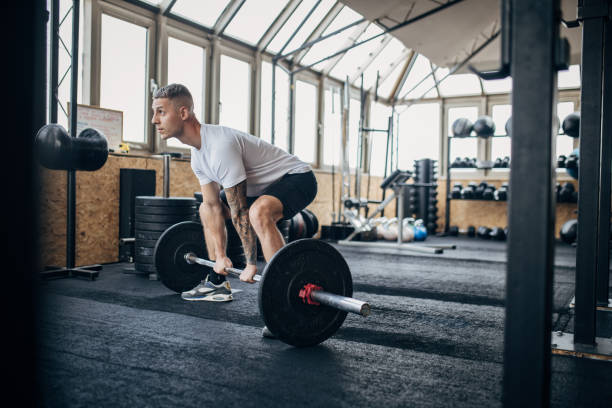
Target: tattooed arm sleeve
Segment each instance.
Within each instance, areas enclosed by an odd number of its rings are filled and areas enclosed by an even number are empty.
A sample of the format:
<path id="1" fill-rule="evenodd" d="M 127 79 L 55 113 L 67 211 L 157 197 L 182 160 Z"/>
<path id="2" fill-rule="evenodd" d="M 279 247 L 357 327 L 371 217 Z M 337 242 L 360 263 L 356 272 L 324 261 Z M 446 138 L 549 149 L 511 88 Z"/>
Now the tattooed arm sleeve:
<path id="1" fill-rule="evenodd" d="M 246 199 L 246 180 L 234 186 L 225 189 L 226 195 L 230 209 L 232 221 L 242 241 L 247 264 L 255 265 L 257 258 L 256 236 L 249 219 L 249 211 Z"/>

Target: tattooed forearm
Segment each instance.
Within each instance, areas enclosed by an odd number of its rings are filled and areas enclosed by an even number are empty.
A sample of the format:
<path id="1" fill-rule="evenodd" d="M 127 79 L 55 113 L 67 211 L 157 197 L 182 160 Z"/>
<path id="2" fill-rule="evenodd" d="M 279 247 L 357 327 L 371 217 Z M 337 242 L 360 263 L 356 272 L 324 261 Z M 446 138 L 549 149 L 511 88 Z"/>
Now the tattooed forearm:
<path id="1" fill-rule="evenodd" d="M 232 221 L 241 239 L 243 246 L 247 264 L 255 265 L 257 258 L 256 236 L 249 219 L 249 211 L 246 199 L 246 180 L 230 188 L 225 189 L 228 202 L 231 212 Z"/>

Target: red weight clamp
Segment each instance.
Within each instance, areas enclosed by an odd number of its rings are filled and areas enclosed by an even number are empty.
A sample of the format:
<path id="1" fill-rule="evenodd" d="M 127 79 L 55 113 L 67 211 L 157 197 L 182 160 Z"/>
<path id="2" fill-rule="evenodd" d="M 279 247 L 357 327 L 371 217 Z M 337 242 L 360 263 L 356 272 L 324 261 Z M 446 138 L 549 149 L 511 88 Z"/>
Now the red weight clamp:
<path id="1" fill-rule="evenodd" d="M 312 284 L 306 284 L 303 289 L 301 289 L 299 293 L 299 297 L 302 298 L 303 302 L 308 304 L 311 305 L 320 305 L 320 303 L 315 301 L 311 299 L 311 294 L 313 291 L 322 290 L 322 287 Z"/>

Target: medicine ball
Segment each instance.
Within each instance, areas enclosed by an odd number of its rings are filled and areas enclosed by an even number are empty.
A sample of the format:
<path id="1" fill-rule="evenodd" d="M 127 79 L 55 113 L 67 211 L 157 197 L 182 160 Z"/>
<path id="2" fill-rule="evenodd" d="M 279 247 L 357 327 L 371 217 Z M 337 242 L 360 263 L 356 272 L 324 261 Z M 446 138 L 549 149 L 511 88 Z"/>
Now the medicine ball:
<path id="1" fill-rule="evenodd" d="M 580 116 L 580 112 L 574 112 L 567 115 L 563 121 L 562 126 L 563 132 L 567 135 L 574 138 L 578 138 L 579 136 Z"/>
<path id="2" fill-rule="evenodd" d="M 476 121 L 473 126 L 474 131 L 478 137 L 487 138 L 493 136 L 495 132 L 495 124 L 490 116 L 483 115 L 479 117 Z"/>
<path id="3" fill-rule="evenodd" d="M 469 119 L 465 118 L 459 118 L 454 121 L 452 125 L 452 131 L 454 136 L 462 138 L 465 137 L 469 137 L 473 127 L 472 123 Z"/>

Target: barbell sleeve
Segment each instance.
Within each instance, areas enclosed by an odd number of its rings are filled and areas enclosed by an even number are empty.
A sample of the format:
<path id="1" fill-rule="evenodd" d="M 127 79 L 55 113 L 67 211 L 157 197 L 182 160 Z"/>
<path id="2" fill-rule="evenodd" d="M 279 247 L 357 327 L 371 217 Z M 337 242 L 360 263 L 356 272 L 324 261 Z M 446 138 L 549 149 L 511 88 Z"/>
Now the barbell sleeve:
<path id="1" fill-rule="evenodd" d="M 366 302 L 361 301 L 356 299 L 335 294 L 321 290 L 313 290 L 310 294 L 311 299 L 315 301 L 333 308 L 347 312 L 361 315 L 365 317 L 370 314 L 370 305 Z M 212 268 L 215 266 L 215 262 L 200 258 L 192 253 L 186 253 L 184 257 L 186 262 L 190 264 L 197 264 Z M 229 274 L 236 277 L 239 277 L 243 271 L 239 269 L 231 267 L 227 267 L 223 269 Z M 254 281 L 259 282 L 261 279 L 261 275 L 257 274 L 253 278 Z"/>

